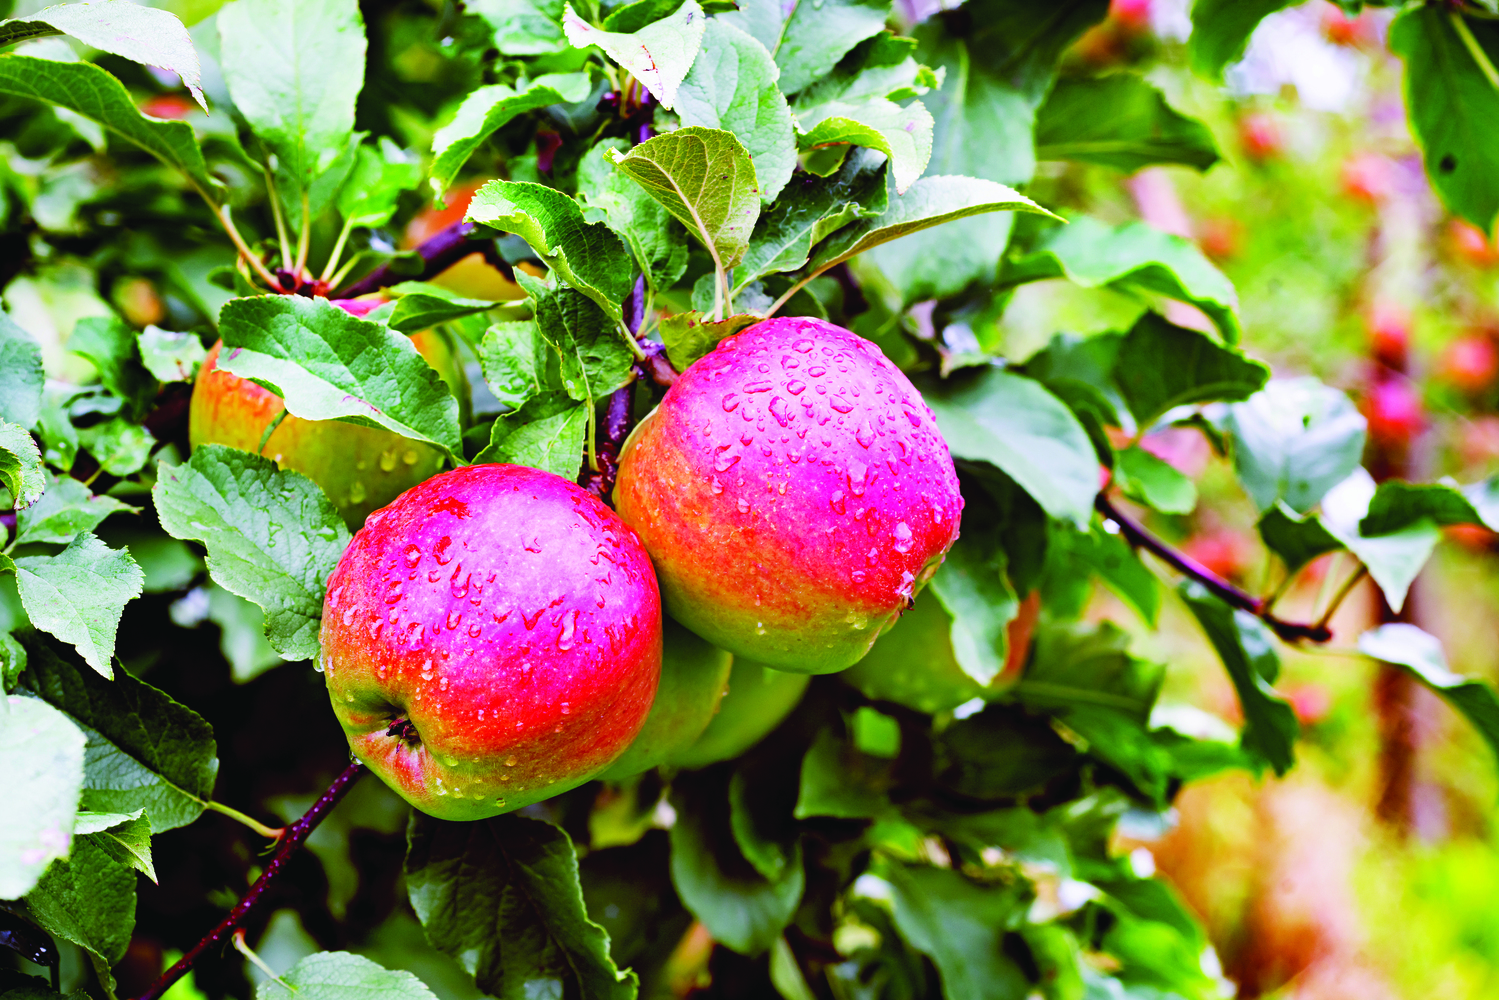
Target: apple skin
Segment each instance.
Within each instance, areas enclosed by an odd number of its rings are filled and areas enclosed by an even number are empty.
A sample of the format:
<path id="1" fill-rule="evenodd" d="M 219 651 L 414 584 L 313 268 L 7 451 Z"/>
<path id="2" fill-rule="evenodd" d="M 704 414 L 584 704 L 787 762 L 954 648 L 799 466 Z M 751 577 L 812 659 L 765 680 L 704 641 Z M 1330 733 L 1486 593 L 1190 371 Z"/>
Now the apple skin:
<path id="1" fill-rule="evenodd" d="M 750 660 L 734 657 L 727 690 L 718 706 L 718 711 L 696 742 L 666 760 L 668 766 L 687 769 L 697 769 L 740 756 L 769 735 L 795 709 L 811 680 L 808 674 L 781 671 Z"/>
<path id="2" fill-rule="evenodd" d="M 547 798 L 586 781 L 623 754 L 649 714 L 660 673 L 662 630 L 659 594 L 648 556 L 634 533 L 594 496 L 557 476 L 521 466 L 489 464 L 462 467 L 426 480 L 368 518 L 329 579 L 320 634 L 322 661 L 331 702 L 354 753 L 415 808 L 444 820 L 479 820 Z"/>
<path id="3" fill-rule="evenodd" d="M 975 698 L 991 699 L 1008 691 L 1020 678 L 1030 651 L 1031 639 L 1040 608 L 1040 591 L 1033 591 L 1020 604 L 1015 618 L 1007 625 L 1008 650 L 1004 669 L 988 686 L 981 685 L 962 670 L 953 653 L 950 632 L 953 619 L 934 594 L 925 590 L 906 614 L 881 636 L 865 658 L 839 677 L 872 700 L 893 702 L 930 715 L 948 712 Z"/>
<path id="4" fill-rule="evenodd" d="M 642 729 L 625 753 L 596 777 L 618 782 L 658 766 L 674 755 L 692 746 L 712 721 L 727 691 L 733 658 L 731 654 L 709 643 L 666 616 L 664 620 L 661 677 L 650 712 Z"/>
<path id="5" fill-rule="evenodd" d="M 357 529 L 370 513 L 439 471 L 444 463 L 443 453 L 433 446 L 407 439 L 387 430 L 331 420 L 307 420 L 288 415 L 267 440 L 263 454 L 275 460 L 280 467 L 295 470 L 314 480 L 328 495 L 352 529 Z M 252 382 L 216 368 L 222 345 L 219 341 L 210 350 L 197 375 L 189 413 L 189 443 L 194 447 L 211 442 L 257 453 L 264 430 L 285 407 L 280 397 Z M 467 385 L 457 355 L 438 331 L 421 331 L 410 339 L 461 401 L 467 399 Z"/>
<path id="6" fill-rule="evenodd" d="M 784 671 L 834 673 L 860 660 L 882 629 L 908 607 L 957 537 L 963 503 L 950 453 L 918 391 L 875 345 L 826 321 L 796 316 L 763 321 L 724 341 L 683 373 L 625 443 L 614 498 L 620 516 L 639 533 L 656 565 L 667 609 L 674 618 L 717 646 Z"/>

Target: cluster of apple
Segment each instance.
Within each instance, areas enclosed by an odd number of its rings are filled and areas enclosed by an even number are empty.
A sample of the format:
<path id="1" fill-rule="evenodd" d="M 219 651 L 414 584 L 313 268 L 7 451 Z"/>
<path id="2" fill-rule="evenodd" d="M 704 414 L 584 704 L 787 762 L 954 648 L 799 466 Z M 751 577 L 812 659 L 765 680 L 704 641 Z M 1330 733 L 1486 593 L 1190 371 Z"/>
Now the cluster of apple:
<path id="1" fill-rule="evenodd" d="M 321 630 L 322 662 L 333 707 L 356 754 L 415 807 L 444 819 L 477 820 L 545 799 L 596 777 L 622 779 L 660 765 L 694 768 L 738 755 L 769 733 L 796 704 L 811 675 L 844 670 L 864 658 L 879 635 L 908 609 L 957 537 L 963 503 L 950 453 L 918 391 L 874 344 L 816 318 L 776 318 L 731 336 L 686 370 L 629 437 L 622 452 L 613 510 L 578 486 L 550 473 L 513 465 L 469 465 L 441 473 L 437 451 L 377 429 L 285 417 L 265 441 L 264 454 L 317 480 L 358 530 L 327 585 Z M 214 367 L 212 356 L 199 375 L 192 405 L 191 439 L 254 450 L 281 407 L 280 398 Z M 417 338 L 417 347 L 452 385 L 461 375 L 439 338 Z"/>

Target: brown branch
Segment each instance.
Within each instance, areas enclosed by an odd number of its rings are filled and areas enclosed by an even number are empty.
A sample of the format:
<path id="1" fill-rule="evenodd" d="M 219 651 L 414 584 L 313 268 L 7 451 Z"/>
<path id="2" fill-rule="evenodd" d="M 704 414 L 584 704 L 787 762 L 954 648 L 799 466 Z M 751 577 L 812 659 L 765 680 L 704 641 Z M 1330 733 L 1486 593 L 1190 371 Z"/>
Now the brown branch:
<path id="1" fill-rule="evenodd" d="M 262 899 L 269 885 L 281 872 L 290 856 L 298 850 L 317 826 L 343 797 L 366 768 L 362 762 L 354 760 L 334 781 L 330 787 L 302 817 L 287 827 L 278 843 L 276 851 L 264 872 L 244 897 L 215 928 L 168 970 L 140 996 L 139 1000 L 157 1000 L 184 975 L 212 948 L 228 939 Z"/>
<path id="2" fill-rule="evenodd" d="M 1270 610 L 1268 601 L 1253 596 L 1149 533 L 1144 527 L 1117 508 L 1104 492 L 1100 492 L 1095 499 L 1095 507 L 1104 517 L 1116 524 L 1132 547 L 1146 549 L 1184 575 L 1196 580 L 1221 600 L 1233 607 L 1248 612 L 1264 621 L 1283 641 L 1306 640 L 1323 644 L 1332 638 L 1332 633 L 1326 622 L 1312 623 L 1289 622 L 1275 616 Z"/>
<path id="3" fill-rule="evenodd" d="M 468 237 L 477 229 L 473 222 L 461 221 L 443 229 L 414 249 L 423 262 L 421 274 L 414 276 L 397 274 L 391 264 L 383 265 L 356 283 L 338 292 L 340 298 L 355 298 L 407 280 L 428 281 L 472 253 L 482 253 L 489 264 L 513 281 L 513 270 L 494 250 L 491 240 L 472 240 Z"/>

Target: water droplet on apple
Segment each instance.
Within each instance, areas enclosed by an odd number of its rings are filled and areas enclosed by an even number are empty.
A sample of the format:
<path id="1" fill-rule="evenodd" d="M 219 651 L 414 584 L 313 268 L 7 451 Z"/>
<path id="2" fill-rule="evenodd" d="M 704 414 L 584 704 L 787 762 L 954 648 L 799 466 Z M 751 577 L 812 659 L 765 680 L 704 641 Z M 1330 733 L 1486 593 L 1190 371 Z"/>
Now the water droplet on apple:
<path id="1" fill-rule="evenodd" d="M 732 412 L 739 404 L 739 398 L 737 393 L 727 393 L 722 400 L 722 407 L 725 412 Z"/>
<path id="2" fill-rule="evenodd" d="M 351 625 L 355 610 L 352 606 L 345 610 L 342 616 L 342 621 L 345 626 Z"/>
<path id="3" fill-rule="evenodd" d="M 392 580 L 387 583 L 384 599 L 387 604 L 393 604 L 400 600 L 402 595 L 403 585 L 402 581 L 398 580 Z"/>
<path id="4" fill-rule="evenodd" d="M 453 558 L 453 554 L 449 551 L 452 541 L 451 536 L 443 536 L 437 543 L 434 549 L 434 558 L 439 565 L 447 565 Z"/>
<path id="5" fill-rule="evenodd" d="M 867 449 L 873 444 L 876 436 L 867 419 L 861 426 L 856 433 L 856 439 L 861 446 Z"/>
<path id="6" fill-rule="evenodd" d="M 574 644 L 574 632 L 578 611 L 570 608 L 562 618 L 561 629 L 557 642 L 557 649 L 564 651 L 570 650 Z"/>
<path id="7" fill-rule="evenodd" d="M 905 522 L 899 522 L 895 527 L 893 534 L 895 539 L 894 547 L 897 552 L 905 553 L 911 550 L 913 543 L 912 531 Z"/>
<path id="8" fill-rule="evenodd" d="M 415 543 L 407 545 L 404 551 L 405 559 L 408 565 L 414 567 L 421 560 L 421 552 L 419 547 Z"/>
<path id="9" fill-rule="evenodd" d="M 862 496 L 865 491 L 868 469 L 866 464 L 858 460 L 854 460 L 849 463 L 848 478 L 851 492 L 856 496 Z"/>
<path id="10" fill-rule="evenodd" d="M 799 380 L 794 379 L 787 383 L 787 391 L 793 395 L 800 395 L 806 388 L 806 384 Z"/>
<path id="11" fill-rule="evenodd" d="M 830 502 L 835 512 L 840 514 L 844 514 L 846 510 L 845 503 L 845 495 L 842 490 L 837 490 L 830 496 Z"/>
<path id="12" fill-rule="evenodd" d="M 461 620 L 462 614 L 460 611 L 454 610 L 449 612 L 447 619 L 447 628 L 451 630 L 455 629 Z"/>
<path id="13" fill-rule="evenodd" d="M 831 407 L 839 413 L 846 414 L 852 411 L 853 405 L 848 402 L 846 398 L 840 395 L 835 395 L 830 403 Z"/>
<path id="14" fill-rule="evenodd" d="M 737 502 L 737 506 L 740 513 L 748 513 L 751 508 L 747 500 L 741 497 Z"/>
<path id="15" fill-rule="evenodd" d="M 797 341 L 792 345 L 794 350 L 800 353 L 805 354 L 811 352 L 816 344 L 810 339 L 804 338 Z"/>

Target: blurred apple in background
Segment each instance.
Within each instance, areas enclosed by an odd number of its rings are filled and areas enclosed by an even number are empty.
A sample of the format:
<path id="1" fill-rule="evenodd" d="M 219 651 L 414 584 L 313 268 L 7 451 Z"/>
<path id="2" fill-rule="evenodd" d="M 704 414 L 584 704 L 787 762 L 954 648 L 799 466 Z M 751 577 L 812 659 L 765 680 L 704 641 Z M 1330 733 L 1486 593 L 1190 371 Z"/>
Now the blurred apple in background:
<path id="1" fill-rule="evenodd" d="M 1464 335 L 1449 343 L 1442 355 L 1440 373 L 1445 380 L 1469 395 L 1478 395 L 1491 387 L 1499 370 L 1499 350 L 1491 333 L 1484 330 L 1477 330 Z"/>
<path id="2" fill-rule="evenodd" d="M 1283 153 L 1284 141 L 1280 125 L 1275 116 L 1267 112 L 1253 112 L 1243 116 L 1239 121 L 1238 126 L 1240 144 L 1245 154 L 1253 161 L 1261 162 L 1277 158 Z"/>
<path id="3" fill-rule="evenodd" d="M 1463 219 L 1453 219 L 1448 226 L 1449 239 L 1456 255 L 1471 264 L 1485 268 L 1490 267 L 1499 262 L 1499 251 L 1482 230 Z"/>
<path id="4" fill-rule="evenodd" d="M 1415 388 L 1405 378 L 1395 377 L 1376 381 L 1365 400 L 1363 409 L 1368 422 L 1368 432 L 1376 443 L 1388 447 L 1406 446 L 1425 426 L 1426 420 L 1422 403 Z"/>

